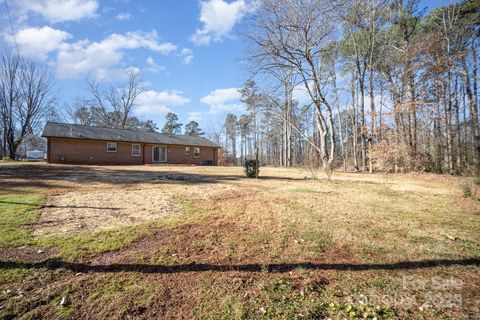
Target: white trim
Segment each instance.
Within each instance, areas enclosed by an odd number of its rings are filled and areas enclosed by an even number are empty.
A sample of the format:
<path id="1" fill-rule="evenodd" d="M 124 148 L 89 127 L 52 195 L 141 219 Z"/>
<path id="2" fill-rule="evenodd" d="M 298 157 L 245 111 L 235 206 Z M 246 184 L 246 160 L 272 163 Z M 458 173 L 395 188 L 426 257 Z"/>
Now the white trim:
<path id="1" fill-rule="evenodd" d="M 196 158 L 200 158 L 200 156 L 201 152 L 200 147 L 194 147 L 193 153 L 193 157 Z M 196 154 L 195 149 L 198 149 L 198 155 L 194 155 Z"/>
<path id="2" fill-rule="evenodd" d="M 141 155 L 141 153 L 142 149 L 141 144 L 136 143 L 132 143 L 132 154 L 130 154 L 134 157 L 140 157 Z M 139 151 L 138 149 L 139 153 L 138 154 L 134 154 L 133 151 L 133 146 L 135 145 L 139 146 Z"/>
<path id="3" fill-rule="evenodd" d="M 191 151 L 190 146 L 186 146 L 185 149 L 185 154 L 186 156 L 190 156 L 191 155 Z M 187 150 L 188 148 L 188 152 L 187 154 Z"/>
<path id="4" fill-rule="evenodd" d="M 156 145 L 152 146 L 152 163 L 164 163 L 168 162 L 168 146 L 167 146 Z M 154 148 L 156 148 L 156 147 L 160 148 L 164 148 L 166 149 L 165 154 L 165 161 L 155 161 L 154 158 Z"/>
<path id="5" fill-rule="evenodd" d="M 106 144 L 107 152 L 110 153 L 116 153 L 118 150 L 118 144 L 115 142 L 107 142 Z M 110 151 L 109 148 L 109 144 L 115 144 L 115 151 Z"/>

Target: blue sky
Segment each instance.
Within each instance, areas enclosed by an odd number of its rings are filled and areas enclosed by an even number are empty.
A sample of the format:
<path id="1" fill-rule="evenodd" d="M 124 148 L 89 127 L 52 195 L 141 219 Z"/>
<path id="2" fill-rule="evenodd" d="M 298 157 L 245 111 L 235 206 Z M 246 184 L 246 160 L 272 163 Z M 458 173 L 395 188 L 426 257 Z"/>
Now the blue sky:
<path id="1" fill-rule="evenodd" d="M 164 114 L 169 111 L 177 113 L 182 123 L 197 120 L 204 128 L 209 126 L 220 127 L 227 112 L 240 113 L 243 109 L 237 89 L 249 77 L 240 62 L 246 48 L 240 32 L 248 6 L 248 0 L 225 1 L 221 0 L 172 0 L 150 1 L 120 0 L 7 0 L 19 49 L 22 54 L 50 66 L 59 88 L 58 106 L 73 102 L 76 97 L 87 97 L 86 80 L 91 79 L 120 84 L 127 74 L 127 70 L 134 68 L 144 82 L 145 91 L 139 99 L 135 114 L 143 119 L 152 119 L 161 127 L 164 121 Z M 15 47 L 4 3 L 1 4 L 0 41 L 2 47 Z M 450 0 L 423 0 L 420 5 L 428 10 L 450 3 Z"/>

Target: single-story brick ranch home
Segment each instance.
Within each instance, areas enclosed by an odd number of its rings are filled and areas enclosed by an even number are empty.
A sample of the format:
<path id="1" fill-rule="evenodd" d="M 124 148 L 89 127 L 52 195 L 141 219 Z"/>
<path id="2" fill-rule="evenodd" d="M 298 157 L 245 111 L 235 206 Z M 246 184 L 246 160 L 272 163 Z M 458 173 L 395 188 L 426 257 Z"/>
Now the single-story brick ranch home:
<path id="1" fill-rule="evenodd" d="M 207 165 L 218 165 L 219 146 L 205 138 L 191 136 L 108 128 L 95 127 L 71 124 L 48 122 L 45 126 L 42 136 L 47 138 L 47 162 L 52 163 L 81 164 L 103 164 L 107 165 L 114 164 L 130 165 L 149 164 L 184 164 Z"/>

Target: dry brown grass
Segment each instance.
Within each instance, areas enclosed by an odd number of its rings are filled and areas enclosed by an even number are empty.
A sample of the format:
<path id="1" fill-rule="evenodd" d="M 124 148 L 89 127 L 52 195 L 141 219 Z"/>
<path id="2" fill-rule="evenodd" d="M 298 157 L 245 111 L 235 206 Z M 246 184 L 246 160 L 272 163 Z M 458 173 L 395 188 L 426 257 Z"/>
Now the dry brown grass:
<path id="1" fill-rule="evenodd" d="M 53 256 L 56 249 L 62 261 L 53 265 L 41 264 L 33 268 L 26 265 L 16 265 L 11 269 L 0 270 L 7 282 L 0 289 L 22 287 L 23 298 L 10 294 L 0 294 L 0 305 L 4 305 L 4 314 L 52 317 L 90 318 L 94 315 L 109 315 L 115 318 L 135 317 L 192 318 L 282 318 L 363 317 L 365 313 L 382 318 L 469 318 L 479 313 L 480 202 L 462 197 L 462 178 L 431 175 L 376 175 L 335 173 L 332 181 L 303 179 L 308 173 L 301 169 L 262 168 L 259 180 L 242 178 L 242 168 L 162 166 L 124 167 L 38 166 L 9 169 L 1 178 L 9 190 L 25 191 L 16 182 L 25 181 L 40 185 L 33 192 L 47 193 L 47 204 L 74 208 L 45 207 L 39 222 L 52 218 L 56 223 L 48 232 L 62 235 L 63 229 L 82 221 L 89 233 L 50 243 Z M 112 233 L 121 225 L 138 225 L 147 227 L 113 235 L 106 231 L 90 232 L 108 227 Z M 433 276 L 437 282 L 460 281 L 462 285 L 443 288 L 434 287 Z M 27 270 L 21 281 L 9 274 L 11 270 Z M 69 296 L 70 306 L 60 308 L 58 304 L 61 296 Z M 80 241 L 83 255 L 66 255 L 61 252 L 74 252 Z M 2 260 L 18 261 L 11 248 Z M 121 208 L 105 212 L 83 206 Z M 29 227 L 42 231 L 42 223 Z M 41 281 L 38 272 L 48 277 Z M 114 241 L 124 237 L 129 241 Z"/>

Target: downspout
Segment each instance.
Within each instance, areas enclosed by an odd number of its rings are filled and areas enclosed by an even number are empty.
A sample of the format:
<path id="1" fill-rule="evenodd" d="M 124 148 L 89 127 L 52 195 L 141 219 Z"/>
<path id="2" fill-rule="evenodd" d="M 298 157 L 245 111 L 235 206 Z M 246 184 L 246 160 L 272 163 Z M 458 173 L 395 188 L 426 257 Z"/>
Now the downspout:
<path id="1" fill-rule="evenodd" d="M 50 156 L 51 150 L 51 141 L 50 137 L 47 137 L 47 163 L 51 163 L 51 154 Z"/>

